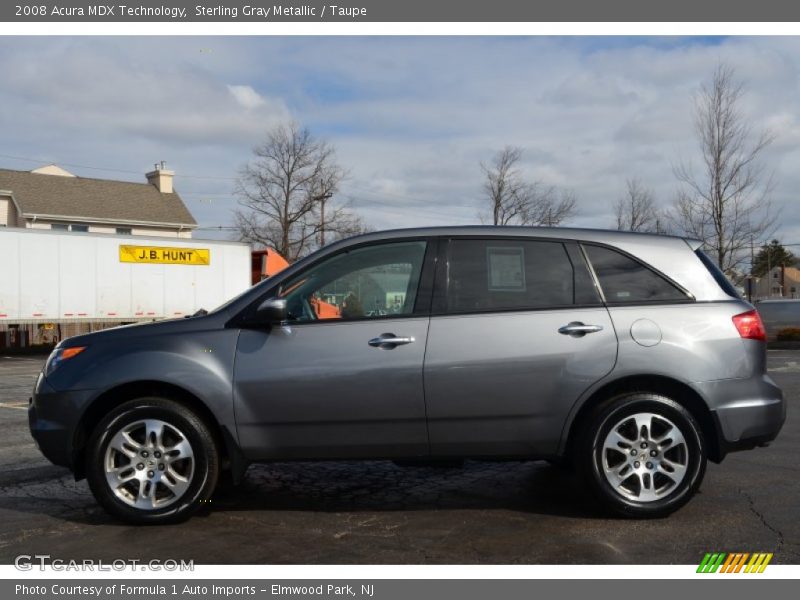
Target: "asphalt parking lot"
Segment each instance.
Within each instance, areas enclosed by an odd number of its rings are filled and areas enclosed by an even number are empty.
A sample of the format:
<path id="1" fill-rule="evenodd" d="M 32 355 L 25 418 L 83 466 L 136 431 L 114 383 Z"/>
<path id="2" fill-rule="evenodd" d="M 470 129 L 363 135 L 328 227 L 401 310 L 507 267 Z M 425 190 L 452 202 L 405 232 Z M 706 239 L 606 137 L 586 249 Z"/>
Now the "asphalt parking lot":
<path id="1" fill-rule="evenodd" d="M 43 358 L 0 358 L 0 563 L 11 563 L 18 554 L 47 554 L 58 559 L 192 559 L 198 564 L 263 563 L 626 563 L 698 563 L 706 551 L 775 552 L 774 563 L 800 563 L 800 413 L 800 351 L 776 350 L 769 352 L 770 372 L 788 397 L 788 420 L 779 438 L 770 447 L 728 456 L 722 465 L 710 465 L 701 491 L 689 505 L 665 520 L 637 521 L 610 518 L 598 513 L 569 474 L 543 463 L 500 463 L 467 462 L 464 468 L 398 467 L 389 462 L 285 463 L 251 467 L 243 486 L 217 494 L 211 510 L 183 524 L 169 527 L 129 527 L 115 522 L 96 505 L 85 482 L 76 482 L 66 470 L 49 465 L 39 454 L 27 430 L 27 399 Z"/>

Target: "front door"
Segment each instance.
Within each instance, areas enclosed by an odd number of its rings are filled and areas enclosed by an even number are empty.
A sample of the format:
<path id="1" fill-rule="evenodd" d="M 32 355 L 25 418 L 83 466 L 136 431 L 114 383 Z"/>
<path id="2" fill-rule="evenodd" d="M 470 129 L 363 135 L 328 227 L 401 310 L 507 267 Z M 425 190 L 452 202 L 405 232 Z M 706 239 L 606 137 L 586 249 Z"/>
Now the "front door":
<path id="1" fill-rule="evenodd" d="M 263 329 L 243 329 L 239 336 L 234 377 L 234 399 L 239 441 L 247 457 L 253 459 L 394 457 L 427 455 L 428 445 L 422 371 L 429 322 L 428 303 L 418 299 L 427 243 L 424 239 L 362 246 L 323 259 L 281 285 L 274 295 L 286 298 L 291 318 L 286 325 Z"/>
<path id="2" fill-rule="evenodd" d="M 521 239 L 455 239 L 448 242 L 446 278 L 441 276 L 430 327 L 425 366 L 425 385 L 432 455 L 513 456 L 547 456 L 555 453 L 568 412 L 583 391 L 612 370 L 616 360 L 617 338 L 607 310 L 602 304 L 577 244 Z"/>

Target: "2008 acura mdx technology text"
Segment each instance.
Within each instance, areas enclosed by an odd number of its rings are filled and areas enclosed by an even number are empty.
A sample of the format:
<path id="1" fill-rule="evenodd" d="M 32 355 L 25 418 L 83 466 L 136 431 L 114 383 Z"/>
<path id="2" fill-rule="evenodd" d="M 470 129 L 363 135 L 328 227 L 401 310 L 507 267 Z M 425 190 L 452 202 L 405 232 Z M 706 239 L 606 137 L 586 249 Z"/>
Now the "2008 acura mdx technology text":
<path id="1" fill-rule="evenodd" d="M 786 418 L 782 393 L 766 373 L 765 332 L 757 312 L 745 302 L 695 241 L 666 236 L 558 228 L 462 227 L 402 230 L 369 234 L 332 244 L 203 316 L 100 331 L 63 340 L 54 350 L 38 378 L 29 411 L 31 431 L 45 457 L 85 478 L 99 503 L 116 516 L 136 523 L 165 523 L 184 519 L 211 497 L 222 471 L 238 482 L 250 462 L 337 459 L 544 459 L 573 464 L 602 505 L 621 514 L 642 517 L 666 515 L 686 503 L 701 484 L 708 459 L 719 463 L 728 452 L 763 445 L 774 439 Z"/>

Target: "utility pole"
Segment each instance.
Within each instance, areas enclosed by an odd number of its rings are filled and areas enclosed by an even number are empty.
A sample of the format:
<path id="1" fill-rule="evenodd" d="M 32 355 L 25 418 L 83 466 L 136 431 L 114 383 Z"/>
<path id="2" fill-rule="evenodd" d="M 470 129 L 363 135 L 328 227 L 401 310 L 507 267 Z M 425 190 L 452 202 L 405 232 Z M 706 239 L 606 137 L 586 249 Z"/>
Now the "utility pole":
<path id="1" fill-rule="evenodd" d="M 772 285 L 771 262 L 771 251 L 768 244 L 766 246 L 765 244 L 767 257 L 768 267 L 767 277 L 768 283 L 768 298 L 772 296 Z"/>
<path id="2" fill-rule="evenodd" d="M 751 233 L 750 248 L 751 261 L 750 266 L 750 275 L 748 279 L 748 301 L 752 303 L 752 290 L 754 282 L 753 268 L 754 264 L 754 237 Z"/>
<path id="3" fill-rule="evenodd" d="M 319 243 L 322 248 L 325 244 L 325 205 L 327 201 L 334 195 L 330 192 L 326 192 L 317 197 L 317 199 L 320 203 L 320 238 Z"/>

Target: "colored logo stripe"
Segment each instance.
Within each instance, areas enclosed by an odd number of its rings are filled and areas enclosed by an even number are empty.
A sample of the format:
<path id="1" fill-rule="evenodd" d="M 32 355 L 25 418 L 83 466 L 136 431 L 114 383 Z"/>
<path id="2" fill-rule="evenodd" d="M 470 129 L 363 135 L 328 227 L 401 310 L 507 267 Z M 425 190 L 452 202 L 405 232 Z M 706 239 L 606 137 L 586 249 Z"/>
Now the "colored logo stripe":
<path id="1" fill-rule="evenodd" d="M 738 553 L 706 553 L 696 571 L 698 573 L 717 573 L 763 573 L 773 556 L 773 553 Z"/>
<path id="2" fill-rule="evenodd" d="M 706 553 L 697 570 L 698 573 L 712 573 L 716 572 L 726 555 L 725 553 Z"/>

